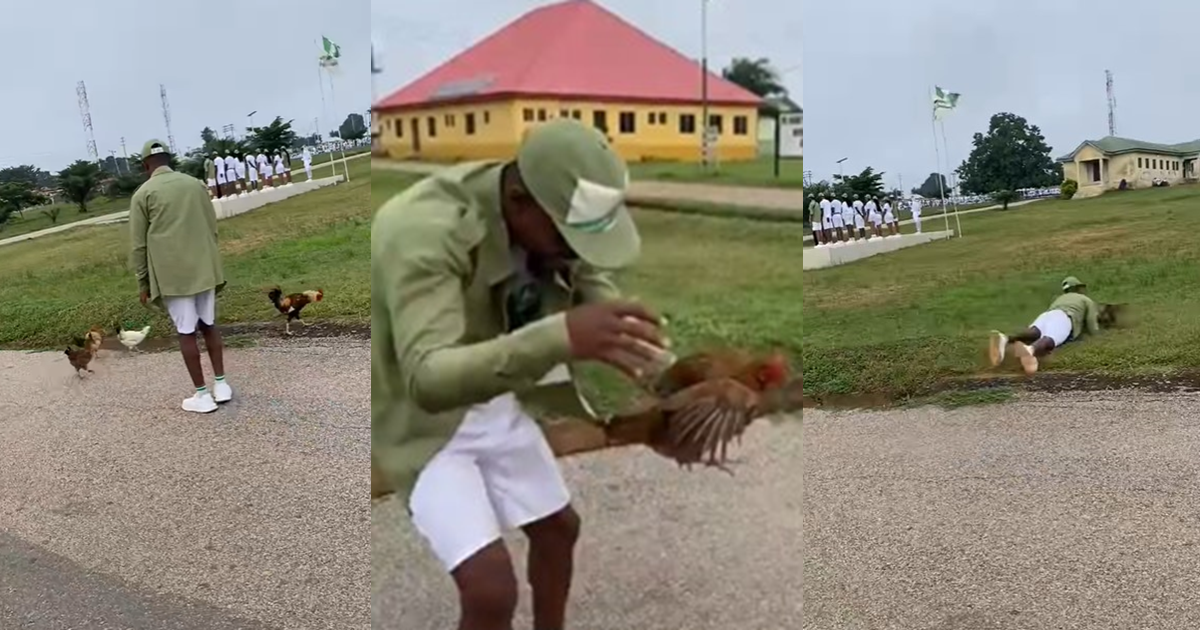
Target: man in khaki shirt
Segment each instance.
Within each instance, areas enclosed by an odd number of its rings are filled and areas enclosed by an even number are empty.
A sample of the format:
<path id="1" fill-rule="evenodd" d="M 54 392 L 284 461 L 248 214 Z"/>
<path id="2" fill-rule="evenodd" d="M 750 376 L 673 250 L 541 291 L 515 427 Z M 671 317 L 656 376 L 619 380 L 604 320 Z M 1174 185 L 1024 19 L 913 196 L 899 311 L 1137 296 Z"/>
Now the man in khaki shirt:
<path id="1" fill-rule="evenodd" d="M 540 124 L 525 137 L 515 161 L 461 164 L 424 180 L 382 206 L 372 228 L 372 446 L 374 463 L 406 503 L 414 524 L 460 589 L 461 630 L 510 629 L 518 590 L 511 559 L 501 537 L 503 530 L 521 528 L 529 539 L 529 579 L 533 592 L 534 626 L 539 630 L 563 629 L 580 521 L 550 448 L 533 415 L 554 409 L 546 393 L 546 377 L 563 372 L 570 361 L 601 361 L 636 377 L 659 357 L 654 349 L 663 345 L 656 317 L 637 305 L 616 300 L 618 293 L 606 272 L 631 265 L 640 252 L 640 239 L 624 202 L 629 173 L 603 135 L 570 119 Z"/>
<path id="2" fill-rule="evenodd" d="M 177 330 L 184 362 L 195 387 L 195 394 L 182 402 L 182 410 L 207 414 L 232 398 L 232 390 L 225 381 L 222 338 L 215 326 L 215 297 L 225 286 L 217 236 L 216 216 L 208 190 L 198 179 L 171 170 L 169 146 L 157 140 L 150 140 L 143 146 L 143 166 L 151 175 L 132 196 L 129 220 L 131 245 L 130 262 L 139 286 L 140 301 L 144 305 L 153 304 L 166 310 Z M 196 335 L 197 330 L 203 334 L 215 377 L 212 393 L 206 387 Z"/>

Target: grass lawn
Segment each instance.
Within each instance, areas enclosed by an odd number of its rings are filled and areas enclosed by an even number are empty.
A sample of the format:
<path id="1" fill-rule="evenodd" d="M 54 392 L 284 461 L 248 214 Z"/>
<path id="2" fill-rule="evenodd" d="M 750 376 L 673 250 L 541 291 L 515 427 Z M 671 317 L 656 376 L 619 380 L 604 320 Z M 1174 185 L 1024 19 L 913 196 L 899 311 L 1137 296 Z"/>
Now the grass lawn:
<path id="1" fill-rule="evenodd" d="M 636 209 L 635 215 L 643 240 L 643 255 L 637 266 L 618 277 L 624 293 L 636 297 L 669 318 L 671 336 L 679 352 L 726 346 L 735 346 L 766 350 L 780 348 L 797 358 L 800 354 L 802 312 L 800 308 L 801 274 L 795 250 L 796 226 L 759 220 L 703 216 Z M 611 408 L 626 400 L 631 390 L 622 377 L 606 368 L 585 369 L 585 390 L 600 407 Z M 419 178 L 401 173 L 381 171 L 373 175 L 372 204 L 377 206 Z M 721 265 L 710 264 L 717 257 Z"/>
<path id="2" fill-rule="evenodd" d="M 986 372 L 986 337 L 990 329 L 1023 329 L 1057 297 L 1062 277 L 1074 274 L 1089 284 L 1089 294 L 1100 302 L 1128 302 L 1135 316 L 1133 323 L 1067 345 L 1042 362 L 1042 371 L 1123 376 L 1194 370 L 1200 363 L 1200 241 L 1193 236 L 1200 230 L 1200 187 L 1174 188 L 1113 193 L 1095 199 L 1071 201 L 1049 200 L 1008 210 L 962 216 L 964 237 L 906 249 L 827 270 L 806 272 L 803 308 L 808 316 L 803 358 L 806 395 L 851 394 L 885 394 L 892 398 L 924 393 L 944 379 L 974 376 Z M 1016 367 L 1002 367 L 1001 372 L 1016 372 Z"/>
<path id="3" fill-rule="evenodd" d="M 706 172 L 701 165 L 693 163 L 669 162 L 653 162 L 629 163 L 633 178 L 637 179 L 763 187 L 803 188 L 803 169 L 801 160 L 780 160 L 780 171 L 778 179 L 774 173 L 774 158 L 759 158 L 751 161 L 721 163 L 713 172 Z"/>
<path id="4" fill-rule="evenodd" d="M 119 199 L 100 199 L 90 202 L 86 213 L 81 213 L 76 204 L 54 204 L 50 207 L 28 208 L 24 210 L 24 220 L 19 213 L 13 213 L 0 230 L 0 240 L 16 236 L 107 214 L 129 210 L 129 198 Z M 59 211 L 56 223 L 52 223 L 46 211 L 56 207 Z"/>
<path id="5" fill-rule="evenodd" d="M 314 322 L 361 324 L 369 322 L 370 284 L 370 162 L 364 158 L 349 162 L 352 181 L 304 194 L 218 223 L 227 285 L 217 304 L 221 323 L 241 323 L 279 319 L 264 293 L 277 283 L 287 292 L 323 288 L 327 299 L 304 312 Z M 128 267 L 128 224 L 87 226 L 0 248 L 0 343 L 1 348 L 51 348 L 65 345 L 93 325 L 133 327 L 149 323 L 153 327 L 152 336 L 169 336 L 171 329 L 165 314 L 144 309 L 137 300 L 137 286 Z"/>

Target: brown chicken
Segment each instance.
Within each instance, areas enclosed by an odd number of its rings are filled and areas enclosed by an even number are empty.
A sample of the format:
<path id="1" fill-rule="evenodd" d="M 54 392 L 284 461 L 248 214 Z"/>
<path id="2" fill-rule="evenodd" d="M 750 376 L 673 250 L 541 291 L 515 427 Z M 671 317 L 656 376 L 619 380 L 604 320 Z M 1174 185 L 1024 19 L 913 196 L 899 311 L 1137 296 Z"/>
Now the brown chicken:
<path id="1" fill-rule="evenodd" d="M 646 410 L 615 417 L 606 427 L 609 445 L 644 444 L 686 468 L 697 463 L 729 471 L 726 467 L 728 444 L 741 436 L 752 421 L 775 411 L 779 396 L 791 378 L 787 359 L 780 352 L 761 358 L 743 351 L 732 350 L 697 354 L 681 359 L 662 374 L 650 388 L 656 399 Z"/>
<path id="2" fill-rule="evenodd" d="M 77 376 L 83 378 L 84 372 L 93 373 L 93 371 L 88 367 L 95 354 L 89 345 L 85 344 L 83 348 L 73 348 L 69 347 L 64 351 L 71 365 L 76 369 Z"/>
<path id="3" fill-rule="evenodd" d="M 323 291 L 319 289 L 305 291 L 284 296 L 280 287 L 275 287 L 268 292 L 268 297 L 280 313 L 286 316 L 285 334 L 291 335 L 290 326 L 291 321 L 294 320 L 302 324 L 306 323 L 301 319 L 301 310 L 307 305 L 313 302 L 320 302 L 323 298 Z"/>

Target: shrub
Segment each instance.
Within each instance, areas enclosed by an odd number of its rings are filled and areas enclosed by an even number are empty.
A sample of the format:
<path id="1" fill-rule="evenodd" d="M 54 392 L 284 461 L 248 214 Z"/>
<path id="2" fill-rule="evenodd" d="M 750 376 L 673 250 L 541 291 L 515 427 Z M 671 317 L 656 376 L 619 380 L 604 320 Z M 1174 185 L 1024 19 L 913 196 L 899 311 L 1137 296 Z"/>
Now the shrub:
<path id="1" fill-rule="evenodd" d="M 1066 179 L 1060 187 L 1060 197 L 1065 200 L 1071 199 L 1076 193 L 1078 189 L 1078 181 L 1071 179 Z"/>

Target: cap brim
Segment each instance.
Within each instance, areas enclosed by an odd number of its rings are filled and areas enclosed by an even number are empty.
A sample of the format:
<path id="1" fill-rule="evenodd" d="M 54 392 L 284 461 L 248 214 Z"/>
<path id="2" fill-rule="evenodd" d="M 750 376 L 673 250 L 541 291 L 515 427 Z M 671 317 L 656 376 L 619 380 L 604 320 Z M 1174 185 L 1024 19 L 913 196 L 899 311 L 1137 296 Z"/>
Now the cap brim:
<path id="1" fill-rule="evenodd" d="M 561 234 L 577 255 L 587 264 L 600 269 L 613 270 L 625 268 L 634 262 L 640 254 L 640 237 L 627 206 L 623 205 L 616 210 L 613 226 L 602 232 L 590 232 L 577 229 L 557 220 L 555 222 Z"/>

